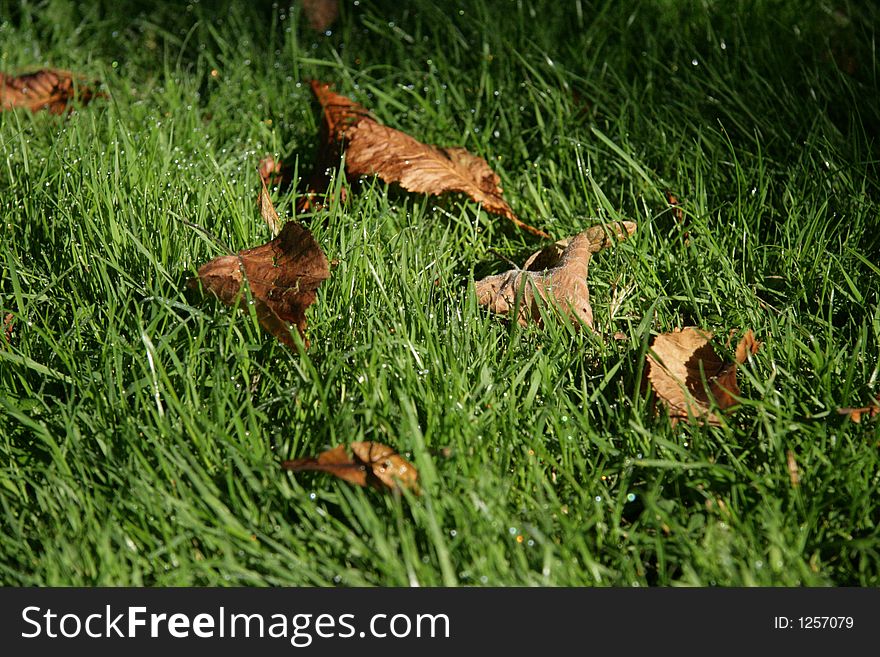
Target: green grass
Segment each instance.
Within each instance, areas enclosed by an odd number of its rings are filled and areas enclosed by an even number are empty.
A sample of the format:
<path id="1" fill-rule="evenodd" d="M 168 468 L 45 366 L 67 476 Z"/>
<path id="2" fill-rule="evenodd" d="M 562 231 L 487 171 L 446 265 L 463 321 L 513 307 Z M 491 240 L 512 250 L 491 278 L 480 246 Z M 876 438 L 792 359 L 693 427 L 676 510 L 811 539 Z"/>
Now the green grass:
<path id="1" fill-rule="evenodd" d="M 0 2 L 0 71 L 47 65 L 68 68 L 102 80 L 107 96 L 65 118 L 19 111 L 0 113 L 0 316 L 14 316 L 12 343 L 0 345 L 0 582 L 9 585 L 880 585 L 880 422 L 852 424 L 835 408 L 864 405 L 880 391 L 880 115 L 876 42 L 880 13 L 843 2 L 703 2 L 581 2 L 478 0 L 473 3 L 346 1 L 331 36 L 315 35 L 288 4 L 200 3 L 174 8 L 137 3 Z M 633 238 L 595 258 L 590 270 L 597 334 L 551 321 L 544 330 L 510 325 L 476 306 L 473 279 L 510 268 L 498 254 L 520 262 L 540 243 L 462 198 L 422 198 L 372 181 L 308 223 L 329 257 L 339 261 L 309 312 L 311 349 L 295 354 L 262 331 L 252 314 L 231 310 L 184 287 L 199 264 L 217 255 L 262 243 L 270 237 L 256 209 L 258 159 L 270 151 L 309 173 L 321 119 L 304 81 L 316 76 L 371 108 L 381 120 L 427 142 L 463 146 L 487 158 L 502 177 L 507 199 L 524 220 L 562 238 L 600 220 L 632 219 L 640 225 Z M 723 427 L 676 426 L 655 414 L 640 381 L 651 336 L 687 324 L 715 330 L 720 351 L 729 329 L 752 328 L 765 346 L 740 374 L 745 404 Z M 384 495 L 317 474 L 290 475 L 279 462 L 354 440 L 379 440 L 409 456 L 422 473 L 422 497 Z M 686 221 L 678 225 L 665 199 L 666 189 L 682 198 Z M 785 462 L 789 449 L 797 456 L 802 485 L 792 488 Z M 281 216 L 292 214 L 295 195 L 276 195 Z"/>

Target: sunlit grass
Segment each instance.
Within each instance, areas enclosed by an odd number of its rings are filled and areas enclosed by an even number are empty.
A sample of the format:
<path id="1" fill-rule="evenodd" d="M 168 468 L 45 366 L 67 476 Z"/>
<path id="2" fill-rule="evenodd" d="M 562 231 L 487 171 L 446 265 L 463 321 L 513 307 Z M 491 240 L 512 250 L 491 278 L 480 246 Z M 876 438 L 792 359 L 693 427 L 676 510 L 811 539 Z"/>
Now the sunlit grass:
<path id="1" fill-rule="evenodd" d="M 880 205 L 878 195 L 876 12 L 846 5 L 751 2 L 737 13 L 711 3 L 381 2 L 345 2 L 331 35 L 315 35 L 288 5 L 237 3 L 172 8 L 139 3 L 9 5 L 0 1 L 0 71 L 52 65 L 102 79 L 108 96 L 66 117 L 0 112 L 0 318 L 13 315 L 12 341 L 0 341 L 0 582 L 15 585 L 878 585 L 879 423 L 852 424 L 835 409 L 865 404 L 880 392 Z M 427 142 L 465 147 L 487 159 L 502 177 L 506 197 L 523 220 L 562 238 L 598 221 L 629 219 L 640 224 L 633 238 L 595 257 L 589 270 L 597 333 L 550 321 L 544 330 L 511 325 L 477 307 L 472 281 L 521 261 L 541 244 L 462 198 L 423 198 L 367 180 L 343 202 L 336 184 L 327 211 L 305 219 L 335 266 L 309 313 L 310 350 L 295 354 L 262 331 L 254 317 L 187 290 L 185 282 L 206 259 L 270 239 L 256 207 L 259 158 L 274 152 L 304 175 L 312 168 L 321 120 L 305 81 L 323 78 L 371 109 L 380 120 Z M 746 403 L 723 427 L 670 426 L 654 409 L 641 381 L 651 335 L 687 324 L 716 331 L 721 352 L 729 329 L 751 328 L 765 345 L 739 375 Z M 422 497 L 383 495 L 316 474 L 290 475 L 279 462 L 354 440 L 378 440 L 408 456 L 421 471 Z M 281 216 L 292 214 L 296 196 L 274 191 Z M 685 220 L 676 222 L 665 192 L 680 197 Z M 801 485 L 791 486 L 787 452 L 796 456 Z"/>

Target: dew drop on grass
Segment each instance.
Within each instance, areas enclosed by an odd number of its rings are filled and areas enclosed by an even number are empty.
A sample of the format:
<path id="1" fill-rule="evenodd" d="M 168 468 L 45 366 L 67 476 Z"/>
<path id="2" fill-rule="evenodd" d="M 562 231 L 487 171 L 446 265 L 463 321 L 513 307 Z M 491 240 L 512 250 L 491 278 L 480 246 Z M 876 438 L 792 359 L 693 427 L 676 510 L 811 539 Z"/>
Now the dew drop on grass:
<path id="1" fill-rule="evenodd" d="M 636 497 L 637 496 L 633 493 L 629 493 L 627 496 L 627 501 L 631 502 L 635 501 Z"/>

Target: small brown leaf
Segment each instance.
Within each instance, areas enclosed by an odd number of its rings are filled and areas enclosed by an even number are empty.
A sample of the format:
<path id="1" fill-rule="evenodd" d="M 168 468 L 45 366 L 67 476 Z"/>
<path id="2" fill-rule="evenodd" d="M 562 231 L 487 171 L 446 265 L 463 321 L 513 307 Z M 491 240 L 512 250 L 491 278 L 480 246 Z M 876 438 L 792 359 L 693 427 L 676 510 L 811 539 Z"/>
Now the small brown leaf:
<path id="1" fill-rule="evenodd" d="M 311 28 L 319 32 L 324 32 L 329 26 L 335 22 L 339 14 L 339 9 L 338 0 L 302 0 L 303 10 Z"/>
<path id="2" fill-rule="evenodd" d="M 532 255 L 526 262 L 524 268 L 484 278 L 476 282 L 475 289 L 479 304 L 487 306 L 491 312 L 503 314 L 514 314 L 522 326 L 533 320 L 540 325 L 541 319 L 538 299 L 548 302 L 554 301 L 557 308 L 577 326 L 578 320 L 593 329 L 593 312 L 590 304 L 587 282 L 588 268 L 592 255 L 618 240 L 624 239 L 636 231 L 636 223 L 625 221 L 607 226 L 595 226 L 568 240 L 558 242 Z M 517 296 L 521 296 L 518 308 Z"/>
<path id="3" fill-rule="evenodd" d="M 735 405 L 740 392 L 736 377 L 737 365 L 745 362 L 750 354 L 756 354 L 761 345 L 748 330 L 736 348 L 736 363 L 724 363 L 711 346 L 712 333 L 691 327 L 658 335 L 652 343 L 648 359 L 647 376 L 659 400 L 664 404 L 673 423 L 681 419 L 704 421 L 712 425 L 720 425 L 721 421 L 711 410 L 712 400 L 722 411 Z M 703 385 L 704 377 L 709 386 Z"/>
<path id="4" fill-rule="evenodd" d="M 795 455 L 792 450 L 787 450 L 787 467 L 790 479 L 791 487 L 798 487 L 800 482 L 799 470 Z"/>
<path id="5" fill-rule="evenodd" d="M 858 408 L 837 408 L 838 413 L 848 416 L 851 421 L 855 423 L 860 423 L 863 415 L 865 415 L 869 418 L 872 418 L 880 414 L 880 396 L 878 396 L 872 403 L 871 405 Z"/>
<path id="6" fill-rule="evenodd" d="M 283 462 L 282 467 L 294 472 L 313 470 L 329 473 L 360 486 L 370 485 L 378 489 L 394 489 L 405 488 L 418 493 L 418 472 L 413 465 L 384 444 L 369 442 L 353 442 L 349 445 L 353 456 L 349 456 L 344 446 L 340 445 L 315 457 L 309 457 Z"/>
<path id="7" fill-rule="evenodd" d="M 74 76 L 70 72 L 51 69 L 44 69 L 31 73 L 18 76 L 7 76 L 0 72 L 0 111 L 20 107 L 26 108 L 34 112 L 45 109 L 54 114 L 62 114 L 68 107 L 70 101 L 77 100 L 84 105 L 97 95 L 86 85 L 74 85 Z"/>
<path id="8" fill-rule="evenodd" d="M 548 240 L 548 234 L 521 221 L 504 199 L 499 177 L 483 159 L 459 147 L 444 148 L 422 143 L 403 132 L 378 123 L 362 106 L 330 90 L 329 85 L 312 80 L 312 88 L 324 111 L 324 134 L 329 144 L 344 142 L 346 174 L 351 177 L 376 175 L 386 182 L 399 184 L 408 191 L 433 195 L 449 192 L 463 193 L 482 206 L 487 212 L 505 217 L 522 229 Z"/>
<path id="9" fill-rule="evenodd" d="M 198 271 L 198 278 L 188 281 L 189 287 L 196 287 L 199 283 L 226 304 L 247 307 L 247 297 L 241 289 L 245 282 L 249 285 L 260 325 L 289 347 L 294 348 L 295 344 L 290 334 L 291 325 L 296 326 L 308 347 L 305 337 L 306 320 L 305 311 L 315 301 L 317 287 L 330 276 L 327 258 L 309 231 L 298 223 L 288 222 L 271 242 L 232 255 L 219 257 L 203 265 Z"/>

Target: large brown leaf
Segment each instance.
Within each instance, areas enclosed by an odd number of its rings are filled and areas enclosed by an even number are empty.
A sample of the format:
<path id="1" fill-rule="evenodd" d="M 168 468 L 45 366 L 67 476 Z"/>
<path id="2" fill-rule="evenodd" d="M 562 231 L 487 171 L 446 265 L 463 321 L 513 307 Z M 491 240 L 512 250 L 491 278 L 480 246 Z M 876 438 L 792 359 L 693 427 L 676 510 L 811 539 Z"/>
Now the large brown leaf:
<path id="1" fill-rule="evenodd" d="M 459 147 L 444 148 L 422 143 L 403 132 L 378 123 L 362 106 L 332 91 L 328 84 L 312 81 L 312 88 L 324 111 L 323 131 L 329 146 L 344 142 L 346 174 L 350 177 L 376 175 L 386 182 L 399 184 L 408 191 L 433 195 L 437 195 L 449 192 L 465 194 L 478 203 L 488 212 L 505 217 L 522 229 L 548 240 L 548 234 L 521 221 L 504 199 L 499 177 L 483 159 Z"/>
<path id="2" fill-rule="evenodd" d="M 86 105 L 96 94 L 87 86 L 81 84 L 75 85 L 73 73 L 61 70 L 45 69 L 19 76 L 7 76 L 0 72 L 0 110 L 6 110 L 16 107 L 23 107 L 35 112 L 44 109 L 54 114 L 61 114 L 67 109 L 70 102 L 75 99 Z"/>
<path id="3" fill-rule="evenodd" d="M 713 401 L 722 411 L 735 406 L 740 393 L 736 377 L 737 367 L 758 351 L 760 344 L 749 329 L 738 344 L 734 363 L 724 362 L 716 353 L 711 344 L 713 333 L 690 327 L 659 335 L 653 341 L 647 359 L 648 363 L 647 376 L 658 398 L 666 408 L 670 418 L 675 422 L 689 419 L 714 425 L 721 425 L 720 419 L 711 409 Z"/>
<path id="4" fill-rule="evenodd" d="M 626 238 L 636 230 L 636 223 L 625 221 L 607 226 L 595 226 L 566 241 L 556 243 L 532 255 L 526 262 L 523 269 L 511 270 L 504 273 L 487 277 L 476 282 L 475 289 L 479 303 L 488 307 L 492 312 L 515 315 L 522 326 L 531 321 L 541 324 L 540 301 L 549 302 L 577 325 L 580 321 L 593 329 L 593 313 L 589 300 L 589 290 L 587 284 L 588 267 L 593 254 L 608 246 L 614 241 Z"/>
<path id="5" fill-rule="evenodd" d="M 249 286 L 259 322 L 269 332 L 291 348 L 295 345 L 290 333 L 291 325 L 296 327 L 305 341 L 306 309 L 315 301 L 317 287 L 330 276 L 327 258 L 309 231 L 297 222 L 287 222 L 276 237 L 269 242 L 233 255 L 221 256 L 203 265 L 198 271 L 198 278 L 189 280 L 190 287 L 201 285 L 227 304 L 247 307 L 247 297 L 242 288 L 246 281 Z M 261 202 L 263 214 L 275 212 L 264 186 Z"/>
<path id="6" fill-rule="evenodd" d="M 351 483 L 362 486 L 370 485 L 379 489 L 390 489 L 405 488 L 418 492 L 418 472 L 412 464 L 384 444 L 369 442 L 354 442 L 350 443 L 351 456 L 342 444 L 317 456 L 282 462 L 282 467 L 295 472 L 312 470 L 330 473 Z"/>

